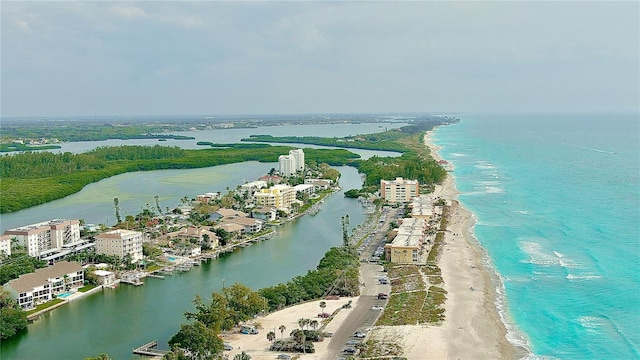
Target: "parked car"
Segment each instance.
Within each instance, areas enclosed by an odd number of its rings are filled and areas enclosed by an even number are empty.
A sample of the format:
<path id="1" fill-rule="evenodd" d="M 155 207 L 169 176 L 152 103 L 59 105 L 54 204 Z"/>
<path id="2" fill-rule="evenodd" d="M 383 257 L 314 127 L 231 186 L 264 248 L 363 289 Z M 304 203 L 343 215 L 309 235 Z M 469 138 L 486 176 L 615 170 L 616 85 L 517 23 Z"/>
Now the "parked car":
<path id="1" fill-rule="evenodd" d="M 358 332 L 360 331 L 356 332 L 355 332 L 353 336 L 357 338 L 365 338 L 366 336 L 366 334 L 362 332 Z"/>
<path id="2" fill-rule="evenodd" d="M 224 343 L 223 346 L 225 351 L 229 351 L 233 350 L 233 346 L 232 346 L 228 343 Z"/>
<path id="3" fill-rule="evenodd" d="M 379 293 L 377 297 L 379 299 L 388 299 L 388 294 L 384 293 Z"/>
<path id="4" fill-rule="evenodd" d="M 257 329 L 255 327 L 251 326 L 242 326 L 241 331 L 239 331 L 243 334 L 250 334 L 254 335 L 259 333 Z"/>
<path id="5" fill-rule="evenodd" d="M 291 356 L 287 354 L 279 354 L 277 357 L 277 359 L 282 360 L 290 360 L 291 358 Z"/>
<path id="6" fill-rule="evenodd" d="M 357 345 L 361 343 L 361 342 L 362 341 L 353 339 L 348 341 L 347 340 L 346 345 L 350 345 L 352 346 Z"/>
<path id="7" fill-rule="evenodd" d="M 348 347 L 343 350 L 343 352 L 346 354 L 354 354 L 358 351 L 356 349 L 351 347 Z"/>
<path id="8" fill-rule="evenodd" d="M 322 312 L 324 313 L 320 313 L 319 312 L 318 317 L 323 318 L 329 318 L 330 316 L 330 314 L 328 313 L 326 313 Z"/>
<path id="9" fill-rule="evenodd" d="M 376 310 L 379 311 L 384 309 L 384 307 L 380 306 L 374 306 L 370 309 L 372 310 Z"/>

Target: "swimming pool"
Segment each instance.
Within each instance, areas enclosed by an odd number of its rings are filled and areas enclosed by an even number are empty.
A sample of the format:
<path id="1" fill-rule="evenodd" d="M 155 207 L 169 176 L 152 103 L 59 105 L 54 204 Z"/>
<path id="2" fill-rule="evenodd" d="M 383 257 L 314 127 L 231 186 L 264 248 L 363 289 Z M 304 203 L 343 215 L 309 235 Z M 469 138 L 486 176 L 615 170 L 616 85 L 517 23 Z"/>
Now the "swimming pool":
<path id="1" fill-rule="evenodd" d="M 61 293 L 55 296 L 58 298 L 62 298 L 63 299 L 68 297 L 74 294 L 72 293 L 74 292 L 64 292 L 66 293 Z"/>

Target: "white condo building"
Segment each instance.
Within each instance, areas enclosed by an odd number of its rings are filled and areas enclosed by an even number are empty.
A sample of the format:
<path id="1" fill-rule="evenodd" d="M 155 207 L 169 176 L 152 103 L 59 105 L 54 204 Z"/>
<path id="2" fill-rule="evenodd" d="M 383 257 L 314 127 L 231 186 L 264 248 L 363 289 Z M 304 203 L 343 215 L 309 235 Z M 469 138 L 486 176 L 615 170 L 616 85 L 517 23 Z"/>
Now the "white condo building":
<path id="1" fill-rule="evenodd" d="M 27 254 L 32 257 L 38 257 L 56 251 L 61 250 L 65 245 L 80 241 L 80 224 L 79 220 L 72 220 L 57 219 L 44 222 L 25 226 L 5 231 L 3 235 L 8 235 L 11 239 L 15 238 L 20 246 L 24 246 L 27 250 Z"/>
<path id="2" fill-rule="evenodd" d="M 406 180 L 398 176 L 396 179 L 391 181 L 385 180 L 381 180 L 380 190 L 381 196 L 385 201 L 393 203 L 404 202 L 409 202 L 415 197 L 419 195 L 419 182 L 416 180 Z"/>
<path id="3" fill-rule="evenodd" d="M 141 232 L 122 229 L 117 229 L 100 234 L 95 237 L 96 241 L 96 252 L 99 254 L 112 255 L 116 255 L 122 258 L 127 254 L 131 254 L 132 260 L 134 262 L 143 259 L 142 246 L 143 240 L 143 236 Z"/>
<path id="4" fill-rule="evenodd" d="M 293 176 L 296 172 L 304 170 L 304 153 L 302 149 L 298 149 L 296 150 L 290 150 L 288 155 L 283 155 L 279 156 L 278 160 L 279 166 L 279 171 L 281 175 L 286 176 Z"/>
<path id="5" fill-rule="evenodd" d="M 0 257 L 4 256 L 8 256 L 11 255 L 11 237 L 8 235 L 0 235 Z"/>

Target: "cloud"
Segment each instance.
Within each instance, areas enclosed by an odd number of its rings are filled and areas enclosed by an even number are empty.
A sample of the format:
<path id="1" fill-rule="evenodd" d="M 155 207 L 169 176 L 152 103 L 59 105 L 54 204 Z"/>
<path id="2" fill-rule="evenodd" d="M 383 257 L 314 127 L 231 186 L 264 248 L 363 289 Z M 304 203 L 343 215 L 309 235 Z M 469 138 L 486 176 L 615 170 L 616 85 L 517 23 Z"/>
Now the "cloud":
<path id="1" fill-rule="evenodd" d="M 379 111 L 480 110 L 502 109 L 525 110 L 638 109 L 639 49 L 638 3 L 628 2 L 288 2 L 71 2 L 4 2 L 2 6 L 2 116 L 22 114 L 144 113 L 225 113 Z"/>

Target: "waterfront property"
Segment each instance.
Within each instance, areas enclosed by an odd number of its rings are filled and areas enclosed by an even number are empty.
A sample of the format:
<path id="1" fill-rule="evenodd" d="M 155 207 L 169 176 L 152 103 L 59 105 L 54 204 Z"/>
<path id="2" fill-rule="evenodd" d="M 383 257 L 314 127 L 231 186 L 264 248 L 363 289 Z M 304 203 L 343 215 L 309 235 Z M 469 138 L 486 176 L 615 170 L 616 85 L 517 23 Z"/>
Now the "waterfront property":
<path id="1" fill-rule="evenodd" d="M 286 177 L 291 176 L 295 174 L 299 171 L 304 171 L 304 153 L 302 149 L 297 149 L 295 150 L 290 150 L 288 155 L 283 155 L 279 156 L 278 161 L 279 167 L 279 171 L 281 175 Z"/>
<path id="2" fill-rule="evenodd" d="M 33 273 L 25 274 L 16 279 L 13 279 L 3 286 L 9 293 L 11 297 L 17 301 L 21 308 L 26 310 L 31 309 L 40 304 L 54 299 L 54 296 L 80 288 L 84 285 L 84 273 L 80 264 L 76 262 L 61 261 L 51 266 L 37 270 Z"/>
<path id="3" fill-rule="evenodd" d="M 168 233 L 157 238 L 158 243 L 167 243 L 171 240 L 180 240 L 177 242 L 183 241 L 186 243 L 190 243 L 195 242 L 196 244 L 205 245 L 211 249 L 217 248 L 219 244 L 218 236 L 213 232 L 204 227 L 200 227 L 188 226 L 177 231 Z"/>
<path id="4" fill-rule="evenodd" d="M 427 195 L 421 195 L 414 198 L 409 205 L 411 209 L 411 218 L 419 218 L 428 221 L 433 218 L 434 212 L 433 200 L 431 196 Z"/>
<path id="5" fill-rule="evenodd" d="M 80 242 L 80 233 L 79 220 L 54 219 L 49 221 L 28 225 L 21 227 L 8 230 L 3 233 L 12 239 L 16 239 L 18 245 L 25 247 L 28 255 L 34 257 L 42 258 L 62 250 L 64 245 Z"/>
<path id="6" fill-rule="evenodd" d="M 9 235 L 0 235 L 0 256 L 7 256 L 11 255 L 11 236 Z"/>
<path id="7" fill-rule="evenodd" d="M 287 211 L 290 209 L 292 203 L 295 199 L 296 192 L 294 188 L 288 185 L 275 185 L 267 189 L 262 189 L 258 192 L 254 193 L 254 200 L 257 205 L 271 207 L 278 209 L 283 209 Z"/>
<path id="8" fill-rule="evenodd" d="M 116 255 L 123 258 L 129 253 L 133 263 L 143 259 L 142 246 L 143 240 L 143 236 L 141 232 L 123 229 L 117 229 L 100 234 L 95 237 L 96 241 L 96 251 L 98 254 L 111 255 Z"/>
<path id="9" fill-rule="evenodd" d="M 409 202 L 415 197 L 419 195 L 419 182 L 416 180 L 406 180 L 401 177 L 398 177 L 394 180 L 389 181 L 387 180 L 381 180 L 380 189 L 381 196 L 386 202 L 393 203 Z"/>
<path id="10" fill-rule="evenodd" d="M 396 234 L 392 242 L 384 246 L 386 260 L 393 263 L 404 264 L 425 264 L 427 255 L 432 243 L 427 235 L 428 224 L 424 219 L 408 218 L 403 218 L 399 228 L 393 230 Z"/>
<path id="11" fill-rule="evenodd" d="M 266 221 L 275 221 L 277 212 L 275 208 L 270 207 L 266 207 L 260 206 L 262 207 L 257 207 L 253 209 L 252 210 L 252 217 L 258 219 Z"/>

